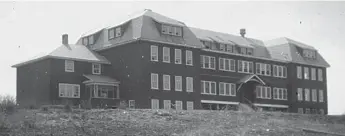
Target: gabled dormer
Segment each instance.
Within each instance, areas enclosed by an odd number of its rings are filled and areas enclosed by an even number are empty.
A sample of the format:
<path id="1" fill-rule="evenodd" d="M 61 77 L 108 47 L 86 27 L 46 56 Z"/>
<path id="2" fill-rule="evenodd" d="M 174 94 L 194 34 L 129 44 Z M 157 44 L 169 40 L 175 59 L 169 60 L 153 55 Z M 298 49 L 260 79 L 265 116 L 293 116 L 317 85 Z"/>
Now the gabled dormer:
<path id="1" fill-rule="evenodd" d="M 183 35 L 183 28 L 181 26 L 177 26 L 166 24 L 160 24 L 161 26 L 161 33 L 167 35 L 182 37 Z"/>
<path id="2" fill-rule="evenodd" d="M 306 49 L 302 49 L 302 53 L 300 54 L 303 54 L 303 57 L 309 59 L 316 59 L 317 55 L 317 51 L 316 50 Z"/>

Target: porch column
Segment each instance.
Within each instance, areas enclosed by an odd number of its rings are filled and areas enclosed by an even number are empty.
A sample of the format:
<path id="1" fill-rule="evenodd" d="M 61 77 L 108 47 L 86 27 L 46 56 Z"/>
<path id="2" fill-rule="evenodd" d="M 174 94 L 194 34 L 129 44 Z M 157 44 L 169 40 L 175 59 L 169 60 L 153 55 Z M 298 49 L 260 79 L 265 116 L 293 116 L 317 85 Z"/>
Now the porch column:
<path id="1" fill-rule="evenodd" d="M 119 91 L 119 85 L 115 85 L 117 86 L 117 98 L 119 99 L 120 98 L 119 95 L 120 94 Z"/>

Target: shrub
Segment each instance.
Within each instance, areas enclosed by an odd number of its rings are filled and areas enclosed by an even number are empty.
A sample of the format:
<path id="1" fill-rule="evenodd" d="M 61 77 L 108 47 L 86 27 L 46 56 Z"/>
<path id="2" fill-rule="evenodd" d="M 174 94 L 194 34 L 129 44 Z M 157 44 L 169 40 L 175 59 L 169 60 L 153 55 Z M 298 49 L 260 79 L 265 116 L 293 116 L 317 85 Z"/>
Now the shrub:
<path id="1" fill-rule="evenodd" d="M 2 112 L 6 112 L 4 113 L 10 114 L 14 112 L 15 112 L 16 108 L 16 99 L 12 96 L 9 95 L 5 96 L 0 96 L 0 111 Z"/>
<path id="2" fill-rule="evenodd" d="M 64 104 L 64 111 L 67 112 L 72 112 L 72 106 L 70 104 L 66 104 L 65 106 Z"/>
<path id="3" fill-rule="evenodd" d="M 91 109 L 92 105 L 91 107 L 91 101 L 87 100 L 81 100 L 81 108 L 84 109 Z"/>
<path id="4" fill-rule="evenodd" d="M 124 100 L 120 102 L 118 108 L 121 109 L 127 109 L 128 105 L 126 101 Z"/>

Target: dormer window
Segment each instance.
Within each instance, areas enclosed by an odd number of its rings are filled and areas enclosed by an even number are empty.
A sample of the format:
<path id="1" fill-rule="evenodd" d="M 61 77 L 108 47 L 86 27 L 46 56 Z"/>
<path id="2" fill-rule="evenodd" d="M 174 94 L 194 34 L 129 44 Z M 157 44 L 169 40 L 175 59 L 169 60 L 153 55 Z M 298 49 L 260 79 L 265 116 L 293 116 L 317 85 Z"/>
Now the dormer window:
<path id="1" fill-rule="evenodd" d="M 316 51 L 304 49 L 303 52 L 303 56 L 307 58 L 315 59 L 316 57 Z"/>
<path id="2" fill-rule="evenodd" d="M 175 26 L 165 25 L 167 24 L 162 24 L 162 28 L 161 30 L 162 34 L 164 34 L 176 36 L 182 36 L 182 27 Z"/>
<path id="3" fill-rule="evenodd" d="M 101 64 L 94 64 L 96 63 L 92 64 L 92 73 L 95 74 L 101 74 Z"/>
<path id="4" fill-rule="evenodd" d="M 115 38 L 115 30 L 113 29 L 109 29 L 108 31 L 109 39 L 111 39 Z"/>
<path id="5" fill-rule="evenodd" d="M 232 53 L 233 53 L 233 46 L 231 45 L 226 45 L 226 51 Z"/>
<path id="6" fill-rule="evenodd" d="M 247 55 L 253 55 L 253 49 L 247 48 Z"/>
<path id="7" fill-rule="evenodd" d="M 115 30 L 116 32 L 115 37 L 120 37 L 121 35 L 121 27 L 117 27 Z"/>
<path id="8" fill-rule="evenodd" d="M 82 43 L 84 45 L 88 45 L 88 38 L 86 37 L 84 37 Z"/>
<path id="9" fill-rule="evenodd" d="M 220 44 L 220 49 L 221 51 L 225 51 L 226 46 L 224 45 L 226 44 Z"/>
<path id="10" fill-rule="evenodd" d="M 246 48 L 241 47 L 240 50 L 240 54 L 244 54 L 245 56 L 246 52 Z"/>
<path id="11" fill-rule="evenodd" d="M 94 36 L 92 35 L 88 37 L 89 45 L 95 44 L 94 43 Z"/>

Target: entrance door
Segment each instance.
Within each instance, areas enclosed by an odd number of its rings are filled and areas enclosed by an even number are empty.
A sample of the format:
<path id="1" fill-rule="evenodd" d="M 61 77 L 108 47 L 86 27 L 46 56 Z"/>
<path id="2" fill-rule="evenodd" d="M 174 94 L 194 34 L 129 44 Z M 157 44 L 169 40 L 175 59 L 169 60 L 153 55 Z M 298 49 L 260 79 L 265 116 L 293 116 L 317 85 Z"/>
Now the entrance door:
<path id="1" fill-rule="evenodd" d="M 250 103 L 248 102 L 249 100 L 251 104 L 252 102 L 253 103 L 256 97 L 255 89 L 257 84 L 258 83 L 252 82 L 246 82 L 248 83 L 244 83 L 240 89 L 239 92 L 240 90 L 240 102 L 243 103 Z"/>

